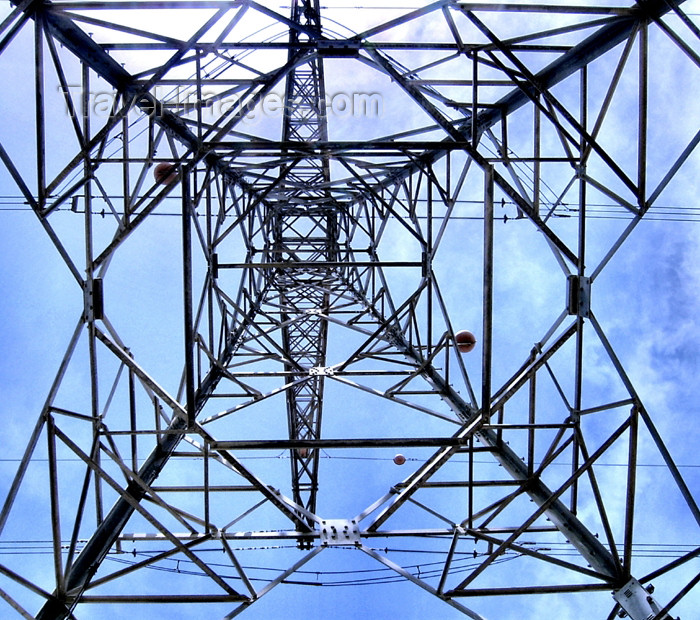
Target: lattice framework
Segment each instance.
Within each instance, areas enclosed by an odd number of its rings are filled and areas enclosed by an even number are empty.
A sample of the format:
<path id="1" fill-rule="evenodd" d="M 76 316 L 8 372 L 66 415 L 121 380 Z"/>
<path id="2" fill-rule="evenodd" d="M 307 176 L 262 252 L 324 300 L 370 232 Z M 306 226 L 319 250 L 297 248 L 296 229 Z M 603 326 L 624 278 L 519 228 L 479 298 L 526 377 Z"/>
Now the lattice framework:
<path id="1" fill-rule="evenodd" d="M 677 3 L 648 2 L 628 7 L 506 4 L 501 7 L 444 0 L 346 35 L 325 18 L 318 2 L 295 0 L 290 18 L 253 1 L 152 3 L 20 2 L 8 12 L 0 31 L 3 56 L 34 39 L 26 60 L 33 73 L 34 118 L 21 130 L 37 147 L 33 164 L 24 164 L 11 134 L 0 138 L 2 163 L 77 282 L 84 308 L 5 502 L 0 527 L 13 531 L 24 507 L 27 471 L 36 460 L 46 457 L 54 574 L 51 582 L 25 577 L 18 566 L 1 566 L 3 598 L 24 617 L 80 618 L 82 605 L 181 602 L 209 606 L 229 618 L 245 611 L 279 584 L 334 552 L 351 546 L 471 618 L 488 617 L 487 595 L 615 592 L 609 618 L 622 608 L 634 619 L 662 618 L 693 589 L 696 549 L 638 572 L 633 551 L 641 521 L 636 476 L 642 440 L 659 455 L 694 528 L 700 521 L 699 507 L 595 314 L 595 281 L 693 157 L 700 133 L 683 140 L 661 171 L 651 167 L 650 53 L 661 34 L 690 70 L 698 71 L 697 27 Z M 179 324 L 175 365 L 129 334 L 129 317 L 120 312 L 120 262 L 145 231 L 177 239 L 178 298 L 160 302 L 164 320 Z M 534 281 L 532 296 L 548 299 L 534 342 L 509 341 L 508 314 L 499 296 L 501 218 L 540 244 L 531 261 L 560 269 L 554 289 Z M 332 478 L 324 495 L 321 456 L 349 449 L 415 451 L 410 472 L 378 496 Z M 343 75 L 387 79 L 396 108 L 417 111 L 386 130 L 349 123 L 347 105 L 370 106 L 373 98 L 359 90 L 328 98 L 331 65 Z M 441 287 L 451 274 L 442 261 L 455 228 L 468 217 L 478 218 L 478 242 L 464 246 L 473 274 L 458 268 L 478 304 Z M 427 578 L 381 553 L 378 541 L 398 539 L 442 553 L 438 569 Z M 138 575 L 173 561 L 187 562 L 208 585 L 148 592 Z M 289 540 L 299 548 L 279 554 L 284 568 L 261 587 L 239 557 L 255 555 L 257 545 Z M 633 85 L 633 154 L 616 152 L 608 126 L 620 91 Z M 590 204 L 602 195 L 627 222 L 601 250 L 591 246 Z M 469 361 L 456 349 L 454 316 L 479 322 L 479 352 Z M 605 392 L 594 388 L 588 342 L 615 377 Z M 627 460 L 624 477 L 612 481 L 600 471 L 603 458 L 623 451 Z M 676 587 L 655 601 L 641 584 L 678 573 Z M 252 123 L 285 87 L 277 122 Z M 283 467 L 247 465 L 249 451 L 261 456 L 284 454 Z M 507 553 L 528 564 L 516 579 L 498 566 Z M 105 560 L 122 557 L 128 545 L 141 560 L 112 571 Z M 346 504 L 344 494 L 356 495 L 359 508 L 345 516 L 323 512 Z M 159 163 L 172 164 L 177 178 L 152 181 L 152 168 Z M 556 583 L 536 575 L 540 566 L 556 568 Z M 87 389 L 78 394 L 70 387 L 81 370 Z M 79 459 L 84 469 L 76 476 L 62 458 Z M 365 424 L 359 433 L 352 418 L 366 406 Z M 556 544 L 570 544 L 571 560 L 552 551 Z M 410 40 L 405 35 L 423 24 L 430 34 Z M 610 59 L 611 70 L 598 77 L 599 60 Z M 210 559 L 213 546 L 226 558 L 226 566 Z M 80 223 L 80 231 L 65 229 L 63 217 Z M 474 564 L 464 569 L 461 561 L 473 549 Z M 624 508 L 612 507 L 622 489 Z M 69 113 L 58 119 L 56 101 Z"/>

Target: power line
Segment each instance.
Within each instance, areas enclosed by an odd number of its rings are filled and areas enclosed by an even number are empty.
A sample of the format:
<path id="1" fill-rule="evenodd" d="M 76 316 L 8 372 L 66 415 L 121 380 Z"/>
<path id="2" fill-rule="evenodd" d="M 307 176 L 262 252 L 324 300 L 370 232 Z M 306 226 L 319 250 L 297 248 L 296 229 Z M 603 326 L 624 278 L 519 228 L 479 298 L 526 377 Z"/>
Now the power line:
<path id="1" fill-rule="evenodd" d="M 700 207 L 685 205 L 669 205 L 667 206 L 654 206 L 642 217 L 642 221 L 685 222 L 695 223 L 700 222 Z M 586 206 L 586 215 L 587 219 L 606 220 L 620 220 L 629 221 L 635 218 L 635 215 L 622 207 L 614 204 L 591 204 Z M 32 209 L 18 197 L 17 202 L 3 202 L 0 196 L 0 213 L 32 213 Z M 551 216 L 558 219 L 575 219 L 579 213 L 578 209 L 565 208 L 561 210 L 555 210 Z M 448 219 L 458 221 L 483 220 L 483 216 L 451 215 Z M 183 214 L 176 212 L 162 212 L 154 211 L 151 216 L 180 218 Z M 508 217 L 506 213 L 504 216 L 497 215 L 494 219 L 506 222 L 527 221 L 527 218 Z M 53 212 L 73 213 L 83 215 L 84 211 L 75 211 L 70 208 L 57 207 Z M 112 216 L 106 211 L 93 211 L 93 216 Z M 464 200 L 455 202 L 467 204 L 481 204 L 476 200 Z M 236 213 L 223 214 L 224 218 L 236 219 Z M 503 206 L 515 208 L 515 204 L 511 202 L 505 202 Z M 439 221 L 444 218 L 440 215 L 434 215 L 433 220 Z M 417 215 L 417 219 L 425 220 L 427 216 Z M 197 212 L 195 216 L 202 217 Z M 109 198 L 118 198 L 111 195 Z"/>
<path id="2" fill-rule="evenodd" d="M 372 457 L 350 456 L 343 455 L 337 456 L 332 455 L 326 452 L 320 458 L 336 460 L 354 460 L 384 462 L 388 462 L 393 461 L 393 457 Z M 240 460 L 271 460 L 288 459 L 291 457 L 285 452 L 277 455 L 257 456 L 246 456 L 236 457 Z M 667 466 L 663 463 L 637 463 L 636 466 L 642 468 L 666 468 Z M 600 463 L 596 462 L 593 467 L 628 467 L 627 463 Z M 83 463 L 84 461 L 78 457 L 60 458 L 55 459 L 56 462 L 68 462 Z M 676 467 L 680 469 L 689 469 L 700 468 L 700 464 L 677 464 Z M 18 463 L 23 460 L 17 456 L 13 458 L 0 458 L 0 462 L 14 463 Z M 467 459 L 452 458 L 451 462 L 459 464 L 464 464 L 470 461 Z M 424 459 L 410 457 L 406 457 L 407 462 L 416 462 L 423 463 Z M 493 461 L 481 460 L 473 460 L 473 464 L 493 464 Z M 45 463 L 49 462 L 49 458 L 33 458 L 31 462 L 40 462 Z M 185 459 L 194 460 L 200 460 L 204 457 L 198 457 L 191 456 L 187 457 L 180 457 L 182 461 Z M 571 467 L 571 463 L 553 463 L 549 466 L 555 465 Z M 536 466 L 542 463 L 535 463 Z"/>
<path id="3" fill-rule="evenodd" d="M 368 586 L 404 581 L 402 577 L 393 573 L 390 568 L 374 568 L 327 571 L 299 570 L 295 573 L 302 577 L 315 576 L 316 581 L 284 580 L 289 584 L 329 587 Z M 632 556 L 636 558 L 682 558 L 699 546 L 686 544 L 680 545 L 666 544 L 634 543 Z M 477 568 L 481 563 L 480 558 L 488 557 L 490 553 L 482 553 L 475 551 L 455 552 L 449 575 L 465 573 Z M 184 567 L 195 564 L 186 558 L 167 558 L 160 561 L 171 565 L 147 565 L 148 569 L 174 574 L 207 577 L 205 572 Z M 569 551 L 571 543 L 530 541 L 519 544 L 532 547 L 534 551 L 554 557 L 576 557 L 577 553 Z M 49 555 L 53 553 L 51 541 L 36 541 L 44 547 L 30 547 L 28 551 L 21 550 L 19 546 L 28 544 L 33 541 L 5 541 L 6 545 L 16 544 L 16 548 L 9 550 L 0 547 L 0 555 Z M 407 565 L 402 567 L 418 578 L 429 579 L 443 573 L 444 561 L 434 561 Z M 260 576 L 254 577 L 254 573 L 283 573 L 286 569 L 267 566 L 242 565 L 250 581 L 269 583 L 274 580 Z M 110 554 L 107 559 L 120 564 L 135 565 L 143 561 L 117 556 L 131 554 L 136 558 L 147 558 L 162 551 L 151 551 L 131 552 L 124 551 L 120 554 Z M 405 553 L 423 553 L 446 556 L 447 551 L 407 549 L 375 548 L 374 551 L 390 554 Z M 522 558 L 525 554 L 507 550 L 503 556 L 493 563 L 502 563 Z M 292 549 L 296 546 L 269 546 L 265 547 L 239 547 L 231 550 L 239 552 L 267 549 Z M 208 567 L 231 569 L 231 565 L 218 562 L 207 562 Z M 222 548 L 200 549 L 199 553 L 222 553 Z M 220 575 L 224 579 L 241 580 L 240 574 Z M 338 579 L 320 581 L 320 574 L 342 577 Z M 342 550 L 354 550 L 354 547 L 336 547 Z"/>

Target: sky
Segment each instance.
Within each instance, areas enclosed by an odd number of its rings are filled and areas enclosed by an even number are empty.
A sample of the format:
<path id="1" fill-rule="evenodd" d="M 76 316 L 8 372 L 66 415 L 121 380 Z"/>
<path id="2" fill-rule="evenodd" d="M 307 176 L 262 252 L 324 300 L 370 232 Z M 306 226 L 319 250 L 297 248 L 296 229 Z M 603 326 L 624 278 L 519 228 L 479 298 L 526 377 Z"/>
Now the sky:
<path id="1" fill-rule="evenodd" d="M 618 176 L 594 153 L 586 171 L 602 189 L 588 186 L 587 271 L 596 274 L 591 304 L 598 323 L 696 498 L 700 489 L 696 387 L 699 365 L 698 292 L 700 288 L 700 244 L 696 201 L 700 162 L 695 152 L 609 262 L 604 258 L 632 221 L 627 210 L 613 202 L 634 200 Z M 0 495 L 3 501 L 82 314 L 82 292 L 40 223 L 27 207 L 5 165 L 0 167 L 0 316 L 0 415 L 6 434 L 0 461 Z M 169 394 L 177 395 L 182 374 L 181 245 L 176 188 L 121 246 L 105 268 L 105 305 L 111 328 L 139 364 Z M 297 572 L 242 613 L 242 618 L 276 618 L 284 614 L 322 618 L 464 618 L 463 614 L 360 551 L 343 547 L 325 549 Z M 494 228 L 494 387 L 507 381 L 560 316 L 567 277 L 543 237 L 497 189 Z M 481 341 L 483 174 L 472 168 L 458 186 L 466 158 L 457 152 L 451 160 L 451 180 L 456 206 L 433 262 L 451 328 L 472 330 Z M 368 62 L 329 58 L 325 64 L 331 140 L 368 140 L 428 126 L 433 122 L 390 78 Z M 700 85 L 699 67 L 657 28 L 650 28 L 647 192 L 649 196 L 698 130 L 700 113 L 694 97 Z M 646 428 L 640 429 L 634 574 L 642 577 L 673 556 L 700 547 L 698 528 L 668 474 Z M 393 450 L 326 450 L 321 460 L 319 516 L 350 520 L 419 467 L 433 450 L 405 449 L 406 465 L 394 465 Z M 53 586 L 46 436 L 42 436 L 0 540 L 0 563 L 50 592 Z M 324 417 L 325 437 L 450 436 L 458 427 L 328 378 Z M 0 77 L 9 87 L 0 96 L 0 141 L 29 187 L 36 187 L 32 28 L 25 27 L 0 54 Z M 609 591 L 579 595 L 484 597 L 457 600 L 486 618 L 606 618 L 612 608 Z M 597 137 L 628 177 L 637 179 L 637 50 L 634 46 Z M 598 335 L 587 322 L 584 351 L 584 409 L 626 398 L 627 391 Z M 219 437 L 276 438 L 287 434 L 282 393 L 210 424 Z M 446 540 L 367 538 L 367 546 L 435 586 L 435 571 L 450 545 Z M 111 593 L 210 592 L 211 587 L 183 557 L 119 582 Z M 550 222 L 552 230 L 573 248 L 577 237 L 576 189 L 563 193 L 573 174 L 569 164 L 553 161 L 543 165 L 540 201 L 546 206 L 565 193 Z M 52 67 L 47 73 L 47 168 L 53 175 L 76 154 L 78 144 Z M 293 540 L 241 542 L 235 552 L 258 588 L 302 557 Z M 331 37 L 345 38 L 406 13 L 406 3 L 388 2 L 360 9 L 329 1 L 325 26 Z M 537 377 L 541 418 L 560 422 L 566 411 L 558 387 L 570 398 L 574 350 L 569 342 Z M 491 588 L 505 583 L 542 584 L 580 578 L 510 552 L 474 585 Z M 623 520 L 627 443 L 621 440 L 602 457 L 596 475 L 617 534 Z M 90 412 L 90 374 L 84 333 L 52 402 L 72 412 Z M 128 613 L 155 619 L 199 617 L 194 606 L 102 606 L 86 604 L 77 609 L 76 618 L 122 618 Z M 403 68 L 421 67 L 420 78 L 442 81 L 469 74 L 472 64 L 462 57 L 426 68 L 440 53 L 387 51 Z M 380 32 L 375 41 L 453 41 L 443 16 L 434 14 Z M 84 217 L 64 207 L 49 217 L 49 224 L 82 274 L 84 267 Z M 116 385 L 107 423 L 124 428 L 125 381 L 112 354 L 98 349 L 100 398 Z M 492 14 L 478 14 L 501 38 L 560 25 L 557 15 L 536 13 Z M 67 540 L 83 470 L 65 446 L 59 448 L 63 538 Z M 242 452 L 240 461 L 267 482 L 290 494 L 288 453 Z M 590 124 L 594 124 L 623 49 L 619 46 L 589 66 Z M 285 33 L 277 21 L 250 8 L 228 40 L 278 40 Z M 129 18 L 169 36 L 186 38 L 205 17 L 195 11 L 185 20 L 153 11 Z M 258 109 L 237 126 L 236 141 L 248 135 L 275 140 L 281 135 L 274 99 L 267 99 L 268 110 Z M 417 260 L 420 248 L 395 220 L 388 225 L 379 248 L 382 260 Z M 533 112 L 529 105 L 511 115 L 508 128 L 511 153 L 524 157 L 532 152 Z M 629 411 L 614 407 L 609 415 L 588 415 L 582 425 L 593 451 Z M 223 494 L 212 509 L 219 528 L 255 506 L 260 495 L 238 494 L 230 500 Z M 231 527 L 240 532 L 283 529 L 285 520 L 268 505 L 255 509 Z M 158 485 L 199 483 L 203 459 L 181 458 L 164 470 Z M 427 490 L 418 498 L 454 522 L 463 520 L 465 496 Z M 346 327 L 334 324 L 329 331 L 329 364 L 339 364 L 363 338 Z M 455 388 L 468 400 L 468 388 L 455 372 L 461 362 L 480 400 L 481 347 L 460 361 L 450 352 Z M 393 300 L 400 305 L 420 284 L 419 269 L 386 269 Z M 97 197 L 94 224 L 96 254 L 106 247 L 115 231 L 109 201 Z M 698 572 L 697 558 L 672 575 L 655 580 L 657 598 L 664 603 Z M 409 504 L 386 527 L 447 527 L 443 520 Z M 346 114 L 341 104 L 352 93 L 380 95 L 379 114 Z M 34 614 L 41 600 L 3 572 L 0 589 Z M 114 570 L 153 551 L 147 545 L 124 541 L 122 554 L 109 555 L 101 570 Z M 165 60 L 164 56 L 115 51 L 112 56 L 133 74 Z M 92 127 L 101 127 L 111 89 L 93 75 Z M 280 53 L 259 52 L 237 56 L 239 62 L 263 72 L 280 64 Z M 562 559 L 573 558 L 562 536 L 528 535 L 518 541 L 539 548 L 561 545 Z M 577 117 L 578 77 L 558 85 L 553 92 Z M 118 165 L 103 164 L 97 177 L 109 195 L 121 193 Z M 132 155 L 148 148 L 147 124 L 131 113 Z M 464 539 L 454 564 L 465 571 L 486 546 Z M 462 453 L 452 458 L 435 479 L 448 480 L 464 475 L 468 458 Z M 83 449 L 90 443 L 82 423 L 63 415 L 60 424 Z M 236 230 L 219 249 L 233 262 L 243 258 L 242 238 Z M 553 159 L 564 154 L 559 136 L 545 128 L 541 149 Z M 698 592 L 691 592 L 672 612 L 687 620 L 700 603 Z M 522 61 L 536 71 L 554 58 L 549 53 L 521 52 Z M 68 82 L 75 83 L 80 73 L 68 50 L 59 49 Z M 454 19 L 465 41 L 484 41 L 462 15 Z M 478 455 L 477 469 L 486 477 L 504 477 L 486 455 Z M 579 516 L 594 529 L 601 526 L 591 501 L 583 502 Z M 565 458 L 548 469 L 550 485 L 562 480 L 570 469 Z M 698 40 L 673 18 L 669 23 L 697 55 Z M 526 394 L 519 394 L 509 407 L 515 420 L 526 418 Z M 434 88 L 458 102 L 470 96 L 443 82 Z M 153 532 L 153 526 L 136 517 L 125 529 L 126 533 Z M 155 155 L 165 159 L 182 150 L 162 139 Z M 233 405 L 225 399 L 208 404 L 202 415 L 215 415 Z M 226 555 L 214 542 L 201 556 L 213 564 Z M 201 285 L 204 257 L 195 241 L 195 280 Z M 406 396 L 413 404 L 437 408 L 435 396 Z M 84 27 L 97 41 L 114 36 L 94 24 Z M 441 113 L 455 120 L 461 113 L 434 98 Z M 198 497 L 178 497 L 184 507 L 199 513 Z M 139 415 L 146 421 L 147 393 L 138 389 Z M 491 101 L 509 90 L 494 85 L 481 96 Z M 230 482 L 231 473 L 213 463 L 212 477 Z M 105 150 L 118 159 L 122 144 L 116 135 Z M 516 503 L 505 517 L 521 518 L 527 508 Z M 485 136 L 479 152 L 493 154 L 496 145 Z M 365 379 L 366 386 L 384 390 L 385 378 Z M 442 140 L 444 131 L 432 128 L 419 136 Z M 512 433 L 513 450 L 523 450 L 523 434 Z M 230 604 L 212 607 L 213 618 L 233 610 Z M 684 11 L 696 21 L 697 2 L 685 3 Z M 332 162 L 334 179 L 349 175 L 337 162 Z M 226 274 L 221 280 L 234 295 L 237 282 Z M 15 613 L 4 596 L 1 616 Z M 139 441 L 140 455 L 149 453 L 148 438 Z M 191 66 L 173 72 L 172 79 L 183 79 Z M 102 19 L 127 19 L 117 13 L 99 13 Z M 263 392 L 274 383 L 251 379 Z M 143 168 L 149 166 L 134 164 L 131 184 Z M 263 1 L 268 8 L 286 14 L 287 9 Z M 127 455 L 129 443 L 117 439 L 117 446 Z M 519 179 L 532 178 L 523 162 Z M 541 452 L 552 434 L 542 431 Z M 444 159 L 434 169 L 445 177 Z M 119 32 L 122 41 L 139 39 Z M 237 75 L 251 75 L 240 64 Z M 462 580 L 457 568 L 450 581 Z"/>

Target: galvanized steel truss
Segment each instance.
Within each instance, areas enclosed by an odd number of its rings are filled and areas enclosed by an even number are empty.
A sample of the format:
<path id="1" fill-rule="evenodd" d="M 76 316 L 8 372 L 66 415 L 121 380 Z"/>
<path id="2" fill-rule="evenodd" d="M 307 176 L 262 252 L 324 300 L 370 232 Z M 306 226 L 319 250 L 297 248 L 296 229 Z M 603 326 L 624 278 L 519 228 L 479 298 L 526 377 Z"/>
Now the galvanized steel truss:
<path id="1" fill-rule="evenodd" d="M 685 143 L 660 177 L 649 180 L 647 133 L 650 30 L 662 32 L 697 71 L 697 27 L 676 3 L 650 1 L 626 7 L 519 4 L 492 5 L 440 0 L 347 36 L 336 33 L 317 0 L 294 0 L 290 17 L 250 0 L 144 2 L 15 2 L 0 26 L 0 53 L 34 42 L 26 60 L 34 75 L 34 119 L 23 129 L 36 146 L 35 167 L 22 167 L 9 137 L 0 146 L 3 165 L 69 268 L 85 306 L 3 507 L 0 529 L 22 514 L 22 488 L 31 463 L 46 451 L 54 580 L 36 583 L 14 566 L 1 566 L 4 599 L 23 617 L 32 617 L 23 599 L 40 603 L 39 618 L 80 617 L 81 603 L 182 603 L 228 606 L 228 618 L 239 614 L 328 548 L 352 546 L 472 618 L 483 616 L 458 601 L 483 595 L 615 592 L 611 616 L 623 608 L 633 619 L 661 618 L 695 586 L 696 578 L 656 602 L 641 584 L 675 570 L 683 574 L 698 550 L 632 578 L 638 445 L 642 433 L 659 453 L 692 519 L 700 525 L 699 508 L 592 310 L 592 284 L 694 152 L 700 132 Z M 111 266 L 162 213 L 181 239 L 179 297 L 168 301 L 182 327 L 181 378 L 174 383 L 139 360 L 139 344 L 121 336 Z M 561 274 L 557 309 L 531 349 L 507 351 L 497 345 L 496 220 L 536 230 Z M 321 456 L 348 449 L 417 451 L 415 470 L 370 504 L 342 519 L 323 516 Z M 473 263 L 479 300 L 480 367 L 470 367 L 455 346 L 455 300 L 439 283 L 441 249 L 460 220 L 478 220 L 481 239 L 461 248 Z M 399 113 L 418 111 L 389 134 L 379 126 L 355 134 L 330 119 L 360 105 L 368 116 L 378 100 L 360 89 L 330 101 L 324 72 L 331 65 L 389 79 Z M 622 80 L 635 76 L 636 166 L 620 161 L 606 146 L 604 123 Z M 209 583 L 190 592 L 122 592 L 119 582 L 171 561 L 186 562 Z M 605 196 L 629 222 L 590 268 L 586 247 L 591 195 Z M 373 540 L 397 537 L 441 549 L 444 557 L 433 577 L 417 575 L 370 546 Z M 262 541 L 296 541 L 298 555 L 260 588 L 237 557 Z M 599 346 L 623 396 L 588 398 L 584 333 Z M 597 464 L 622 444 L 627 455 L 623 511 L 612 510 Z M 496 567 L 508 553 L 560 571 L 557 584 L 502 575 Z M 245 462 L 249 450 L 292 464 L 285 477 Z M 125 568 L 108 570 L 105 559 L 124 555 L 125 545 L 152 550 Z M 358 434 L 353 422 L 360 401 L 374 402 L 377 421 Z M 535 534 L 570 544 L 571 559 L 527 542 Z M 71 392 L 67 374 L 84 367 L 89 398 Z M 611 57 L 611 74 L 593 89 L 593 63 Z M 340 420 L 331 439 L 322 434 L 322 408 Z M 419 430 L 392 418 L 404 410 L 425 419 Z M 466 571 L 455 560 L 473 542 L 475 563 Z M 64 472 L 61 455 L 83 463 L 82 475 Z M 228 560 L 224 568 L 203 551 L 213 543 Z M 406 35 L 424 24 L 431 25 L 430 39 Z M 149 173 L 159 162 L 173 167 L 153 181 Z M 259 129 L 245 120 L 266 113 Z M 467 465 L 457 473 L 449 466 L 464 457 Z M 67 112 L 59 122 L 54 112 L 58 102 Z M 286 410 L 286 425 L 274 414 Z"/>

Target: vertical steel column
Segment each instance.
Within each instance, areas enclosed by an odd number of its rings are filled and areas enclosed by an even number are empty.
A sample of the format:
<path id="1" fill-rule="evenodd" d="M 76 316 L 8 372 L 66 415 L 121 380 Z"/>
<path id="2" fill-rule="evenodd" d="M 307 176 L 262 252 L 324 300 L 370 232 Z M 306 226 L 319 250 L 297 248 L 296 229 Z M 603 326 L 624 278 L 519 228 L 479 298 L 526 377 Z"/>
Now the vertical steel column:
<path id="1" fill-rule="evenodd" d="M 194 428 L 196 415 L 195 396 L 194 349 L 192 275 L 192 240 L 191 203 L 189 173 L 189 167 L 183 166 L 181 173 L 182 199 L 182 241 L 183 263 L 184 342 L 185 350 L 184 354 L 185 366 L 185 389 L 187 413 L 187 424 L 189 429 Z"/>
<path id="2" fill-rule="evenodd" d="M 494 214 L 494 192 L 495 188 L 493 170 L 491 166 L 487 166 L 484 170 L 485 181 L 484 192 L 484 222 L 483 255 L 483 331 L 482 338 L 483 342 L 482 357 L 482 393 L 481 398 L 482 418 L 485 424 L 490 420 L 491 412 L 491 382 L 492 360 L 493 296 L 493 285 L 494 261 L 493 248 L 494 224 L 493 220 Z"/>
<path id="3" fill-rule="evenodd" d="M 45 142 L 44 67 L 43 47 L 44 41 L 44 23 L 42 17 L 36 16 L 34 26 L 35 76 L 35 91 L 36 155 L 37 188 L 38 204 L 39 209 L 44 209 L 46 198 L 46 161 Z"/>
<path id="4" fill-rule="evenodd" d="M 577 272 L 578 283 L 585 277 L 586 251 L 587 188 L 585 178 L 587 145 L 582 137 L 579 144 L 579 197 L 578 240 L 577 251 L 578 255 Z M 577 320 L 574 399 L 571 420 L 578 425 L 580 421 L 580 412 L 582 405 L 583 364 L 584 340 L 584 317 L 579 314 Z M 584 130 L 588 131 L 588 116 L 587 112 L 588 98 L 588 79 L 587 67 L 582 67 L 580 78 L 580 96 L 579 105 L 580 123 Z M 574 449 L 572 453 L 572 474 L 579 467 L 580 455 L 579 436 L 577 432 L 574 437 Z M 578 481 L 572 487 L 570 506 L 572 511 L 576 511 L 578 496 Z"/>

